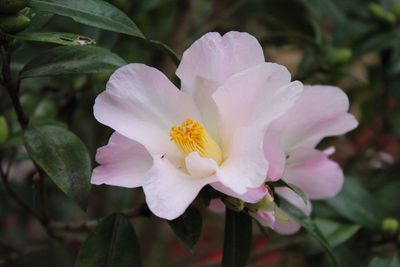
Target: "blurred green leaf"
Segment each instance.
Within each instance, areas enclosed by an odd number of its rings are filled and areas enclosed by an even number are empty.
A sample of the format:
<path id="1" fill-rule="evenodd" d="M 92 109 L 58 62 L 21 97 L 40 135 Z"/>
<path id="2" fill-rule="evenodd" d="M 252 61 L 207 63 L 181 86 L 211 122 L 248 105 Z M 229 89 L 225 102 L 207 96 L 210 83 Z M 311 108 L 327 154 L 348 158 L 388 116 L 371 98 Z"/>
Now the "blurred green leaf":
<path id="1" fill-rule="evenodd" d="M 69 33 L 49 32 L 23 32 L 13 36 L 14 38 L 22 40 L 31 41 L 51 43 L 70 46 L 74 46 L 89 45 L 97 43 L 92 39 L 88 37 L 76 34 Z"/>
<path id="2" fill-rule="evenodd" d="M 6 120 L 4 116 L 0 116 L 0 145 L 4 143 L 8 139 L 9 131 L 8 125 Z"/>
<path id="3" fill-rule="evenodd" d="M 127 64 L 122 58 L 106 49 L 93 46 L 62 46 L 45 51 L 34 58 L 24 66 L 19 75 L 20 79 L 31 77 L 36 77 L 53 76 L 69 74 L 89 74 L 105 72 L 111 72 L 120 67 Z"/>
<path id="4" fill-rule="evenodd" d="M 90 190 L 91 160 L 85 146 L 80 139 L 71 132 L 66 129 L 53 125 L 31 126 L 24 132 L 24 139 L 28 153 L 33 160 L 40 166 L 51 179 L 65 194 L 73 199 L 79 204 L 82 209 L 86 210 L 87 201 Z"/>
<path id="5" fill-rule="evenodd" d="M 382 212 L 377 201 L 373 197 L 356 179 L 352 178 L 346 178 L 342 190 L 335 198 L 327 200 L 328 205 L 332 207 L 338 213 L 351 221 L 361 225 L 365 227 L 374 229 L 379 228 L 383 217 Z"/>
<path id="6" fill-rule="evenodd" d="M 369 264 L 368 267 L 400 267 L 400 263 L 399 259 L 397 255 L 396 255 L 391 259 L 385 259 L 377 257 L 374 257 Z"/>
<path id="7" fill-rule="evenodd" d="M 159 41 L 153 40 L 148 41 L 157 48 L 163 52 L 170 57 L 173 62 L 178 66 L 180 62 L 180 57 L 169 47 L 165 44 Z"/>
<path id="8" fill-rule="evenodd" d="M 310 233 L 323 247 L 330 257 L 334 266 L 339 266 L 337 259 L 331 248 L 329 243 L 326 238 L 321 232 L 315 223 L 306 215 L 299 209 L 282 197 L 280 200 L 280 208 L 288 214 L 292 218 L 296 221 Z"/>
<path id="9" fill-rule="evenodd" d="M 224 242 L 222 263 L 222 267 L 245 267 L 247 263 L 249 257 L 252 240 L 252 219 L 249 215 L 242 212 L 237 212 L 226 208 L 225 221 L 225 225 Z"/>
<path id="10" fill-rule="evenodd" d="M 24 33 L 37 31 L 43 28 L 50 20 L 53 16 L 53 14 L 52 13 L 40 11 L 33 8 L 26 8 L 20 12 L 22 12 L 22 13 L 31 19 L 31 22 L 27 29 L 23 30 Z"/>
<path id="11" fill-rule="evenodd" d="M 397 32 L 391 32 L 383 31 L 383 32 L 375 34 L 368 33 L 366 36 L 367 40 L 361 39 L 359 45 L 357 45 L 354 54 L 357 56 L 359 56 L 369 52 L 379 52 L 385 49 L 399 45 L 400 38 L 400 34 Z"/>
<path id="12" fill-rule="evenodd" d="M 120 214 L 113 214 L 102 220 L 84 242 L 81 248 L 74 267 L 137 267 L 141 266 L 140 248 L 136 234 L 129 220 Z"/>
<path id="13" fill-rule="evenodd" d="M 30 6 L 39 10 L 54 13 L 63 16 L 67 16 L 80 23 L 99 28 L 107 30 L 126 34 L 141 38 L 145 38 L 134 22 L 126 15 L 121 11 L 109 3 L 101 0 L 87 0 L 83 1 L 69 0 L 31 0 Z"/>
<path id="14" fill-rule="evenodd" d="M 32 118 L 37 119 L 44 118 L 49 119 L 53 119 L 57 116 L 58 108 L 55 102 L 51 100 L 47 99 L 43 99 L 38 105 L 35 110 L 32 116 Z"/>
<path id="15" fill-rule="evenodd" d="M 320 218 L 313 220 L 326 238 L 331 247 L 333 248 L 345 242 L 357 233 L 361 226 L 354 224 L 341 224 L 337 222 L 331 220 Z"/>
<path id="16" fill-rule="evenodd" d="M 202 223 L 202 218 L 200 213 L 195 207 L 191 206 L 178 218 L 167 222 L 182 242 L 192 251 L 199 238 L 201 233 Z"/>

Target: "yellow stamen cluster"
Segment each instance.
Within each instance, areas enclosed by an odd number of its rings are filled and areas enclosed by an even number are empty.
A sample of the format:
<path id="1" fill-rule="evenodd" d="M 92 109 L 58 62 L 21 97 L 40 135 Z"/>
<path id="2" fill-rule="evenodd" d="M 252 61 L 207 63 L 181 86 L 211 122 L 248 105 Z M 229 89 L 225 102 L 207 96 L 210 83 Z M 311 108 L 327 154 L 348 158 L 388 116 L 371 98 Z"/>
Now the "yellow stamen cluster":
<path id="1" fill-rule="evenodd" d="M 191 119 L 187 119 L 179 126 L 175 125 L 171 127 L 170 133 L 170 137 L 172 141 L 176 144 L 180 151 L 186 156 L 192 152 L 198 152 L 201 156 L 213 159 L 219 164 L 222 162 L 222 152 L 220 148 L 216 142 L 209 136 L 206 130 L 203 125 L 199 122 Z"/>

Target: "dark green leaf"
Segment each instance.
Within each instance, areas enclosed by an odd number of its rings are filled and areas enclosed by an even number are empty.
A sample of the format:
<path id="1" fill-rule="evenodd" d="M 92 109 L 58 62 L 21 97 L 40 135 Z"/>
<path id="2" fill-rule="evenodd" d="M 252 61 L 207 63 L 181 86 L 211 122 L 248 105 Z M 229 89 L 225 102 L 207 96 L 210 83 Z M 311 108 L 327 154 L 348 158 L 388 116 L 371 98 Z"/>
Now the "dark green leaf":
<path id="1" fill-rule="evenodd" d="M 40 42 L 53 43 L 62 45 L 73 46 L 89 45 L 97 43 L 94 40 L 88 37 L 80 35 L 70 33 L 48 32 L 22 32 L 12 37 L 22 40 Z"/>
<path id="2" fill-rule="evenodd" d="M 222 267 L 245 267 L 247 263 L 250 253 L 252 238 L 252 220 L 250 216 L 242 212 L 236 212 L 230 209 L 226 209 L 224 241 Z"/>
<path id="3" fill-rule="evenodd" d="M 330 257 L 335 266 L 338 266 L 338 262 L 328 242 L 315 223 L 306 215 L 299 209 L 282 197 L 281 199 L 280 208 L 285 211 L 288 215 L 296 221 L 312 235 L 323 247 Z"/>
<path id="4" fill-rule="evenodd" d="M 58 126 L 43 125 L 41 126 L 32 126 L 24 131 L 24 138 L 27 150 L 30 156 L 45 172 L 52 180 L 65 194 L 73 199 L 84 209 L 86 208 L 88 195 L 90 190 L 91 161 L 89 155 L 85 146 L 78 137 L 71 132 Z"/>
<path id="5" fill-rule="evenodd" d="M 169 56 L 176 65 L 178 66 L 180 62 L 180 57 L 169 47 L 165 44 L 159 41 L 153 40 L 148 41 L 157 48 Z"/>
<path id="6" fill-rule="evenodd" d="M 400 267 L 400 263 L 399 259 L 397 255 L 396 255 L 391 259 L 385 259 L 377 257 L 374 257 L 369 264 L 368 267 Z"/>
<path id="7" fill-rule="evenodd" d="M 319 218 L 314 220 L 315 223 L 327 239 L 327 240 L 331 247 L 335 247 L 345 242 L 349 239 L 355 234 L 356 234 L 361 227 L 359 225 L 353 224 L 341 224 L 337 222 L 331 220 Z"/>
<path id="8" fill-rule="evenodd" d="M 200 213 L 195 207 L 191 206 L 185 211 L 185 213 L 178 218 L 168 222 L 170 226 L 183 243 L 192 251 L 199 238 L 201 233 L 202 223 L 202 218 Z"/>
<path id="9" fill-rule="evenodd" d="M 141 266 L 140 247 L 134 230 L 128 219 L 121 215 L 117 214 L 114 214 L 102 220 L 92 233 L 88 237 L 82 246 L 76 261 L 75 267 L 136 267 Z"/>
<path id="10" fill-rule="evenodd" d="M 327 200 L 328 205 L 332 207 L 338 213 L 351 221 L 361 225 L 368 228 L 379 228 L 383 217 L 377 201 L 373 197 L 356 179 L 346 178 L 344 184 L 343 189 L 335 198 Z"/>
<path id="11" fill-rule="evenodd" d="M 48 50 L 40 54 L 24 66 L 20 73 L 20 79 L 31 77 L 36 77 L 53 76 L 69 74 L 89 74 L 107 72 L 111 72 L 127 63 L 122 58 L 106 49 L 93 46 L 66 46 L 64 47 L 59 47 Z"/>
<path id="12" fill-rule="evenodd" d="M 67 16 L 80 23 L 99 28 L 111 31 L 127 34 L 141 38 L 145 38 L 134 22 L 126 15 L 121 11 L 112 5 L 102 0 L 78 0 L 80 1 L 72 0 L 31 0 L 30 5 L 38 10 L 54 13 L 63 16 Z"/>

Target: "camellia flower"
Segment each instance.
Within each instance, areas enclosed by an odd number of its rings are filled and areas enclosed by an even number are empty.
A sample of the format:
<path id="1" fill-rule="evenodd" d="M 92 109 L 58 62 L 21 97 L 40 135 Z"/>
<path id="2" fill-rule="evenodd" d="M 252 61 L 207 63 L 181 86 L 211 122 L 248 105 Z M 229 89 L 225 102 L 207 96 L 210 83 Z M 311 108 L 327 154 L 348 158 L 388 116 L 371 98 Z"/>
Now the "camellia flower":
<path id="1" fill-rule="evenodd" d="M 254 37 L 246 33 L 230 32 L 221 37 L 218 33 L 208 33 L 198 40 L 184 53 L 176 73 L 181 81 L 182 87 L 179 91 L 162 73 L 151 67 L 140 64 L 131 64 L 118 69 L 111 77 L 104 92 L 97 97 L 94 107 L 94 114 L 97 120 L 115 130 L 107 145 L 98 150 L 96 160 L 101 165 L 94 169 L 91 182 L 95 184 L 106 184 L 127 187 L 143 187 L 148 206 L 157 216 L 168 219 L 174 219 L 183 213 L 204 186 L 208 184 L 225 193 L 240 197 L 247 202 L 256 203 L 268 192 L 262 186 L 267 176 L 269 162 L 264 154 L 264 138 L 271 123 L 290 109 L 299 97 L 303 89 L 303 85 L 299 81 L 291 82 L 291 76 L 285 67 L 277 64 L 265 62 L 262 48 Z"/>
<path id="2" fill-rule="evenodd" d="M 316 145 L 325 137 L 343 134 L 357 127 L 357 121 L 354 116 L 348 113 L 349 102 L 345 93 L 337 87 L 325 86 L 305 86 L 301 95 L 292 108 L 270 125 L 264 140 L 264 147 L 265 155 L 269 163 L 269 168 L 266 181 L 274 181 L 281 179 L 302 189 L 310 200 L 319 200 L 329 198 L 337 194 L 343 186 L 343 172 L 338 164 L 327 157 L 335 152 L 333 147 L 322 151 L 315 149 Z M 288 234 L 296 232 L 300 226 L 272 203 L 272 196 L 268 196 L 263 202 L 264 206 L 252 215 L 260 221 L 263 225 L 268 226 L 281 233 Z M 309 201 L 305 202 L 300 196 L 287 187 L 277 187 L 274 192 L 284 198 L 302 210 L 305 214 L 309 215 L 311 211 L 311 205 Z"/>

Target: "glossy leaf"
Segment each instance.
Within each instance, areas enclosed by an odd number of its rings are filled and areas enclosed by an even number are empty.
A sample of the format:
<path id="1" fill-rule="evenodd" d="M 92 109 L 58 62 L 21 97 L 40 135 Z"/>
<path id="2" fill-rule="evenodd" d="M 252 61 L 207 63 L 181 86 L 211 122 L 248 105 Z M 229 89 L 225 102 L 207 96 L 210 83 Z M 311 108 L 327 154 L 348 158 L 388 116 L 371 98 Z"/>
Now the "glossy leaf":
<path id="1" fill-rule="evenodd" d="M 182 242 L 192 251 L 199 238 L 201 233 L 202 223 L 202 218 L 200 213 L 195 207 L 191 206 L 178 218 L 168 222 L 170 226 Z"/>
<path id="2" fill-rule="evenodd" d="M 356 180 L 352 178 L 346 178 L 344 184 L 343 189 L 335 198 L 327 200 L 328 205 L 341 215 L 351 221 L 366 227 L 369 228 L 379 228 L 381 221 L 383 217 L 381 211 L 377 202 L 369 192 Z"/>
<path id="3" fill-rule="evenodd" d="M 137 267 L 141 266 L 140 249 L 136 234 L 129 220 L 123 216 L 118 214 L 113 214 L 100 222 L 92 233 L 88 237 L 81 247 L 75 266 L 76 267 Z"/>
<path id="4" fill-rule="evenodd" d="M 284 198 L 280 198 L 280 208 L 285 211 L 288 215 L 296 221 L 314 237 L 326 251 L 330 257 L 335 266 L 338 266 L 338 262 L 325 236 L 321 232 L 317 225 L 306 215 L 299 209 L 289 202 Z"/>
<path id="5" fill-rule="evenodd" d="M 324 235 L 331 247 L 335 247 L 345 242 L 357 233 L 361 226 L 354 224 L 342 224 L 331 220 L 319 218 L 314 220 L 315 223 Z"/>
<path id="6" fill-rule="evenodd" d="M 80 1 L 72 0 L 31 0 L 30 5 L 38 10 L 54 13 L 63 16 L 67 16 L 80 23 L 99 28 L 107 30 L 126 34 L 142 38 L 145 38 L 134 22 L 130 18 L 117 8 L 105 1 L 99 0 L 78 0 Z"/>
<path id="7" fill-rule="evenodd" d="M 63 47 L 59 47 L 48 50 L 40 54 L 26 64 L 22 70 L 21 70 L 19 78 L 22 79 L 30 77 L 38 77 L 53 76 L 69 74 L 89 74 L 107 72 L 111 72 L 127 63 L 122 58 L 106 49 L 93 46 L 65 46 Z"/>
<path id="8" fill-rule="evenodd" d="M 70 46 L 78 46 L 95 44 L 96 42 L 92 39 L 88 37 L 76 34 L 69 33 L 49 32 L 22 32 L 12 37 L 17 39 L 29 41 L 43 42 L 47 43 L 51 43 Z"/>
<path id="9" fill-rule="evenodd" d="M 40 126 L 32 126 L 24 131 L 24 139 L 28 153 L 33 160 L 38 164 L 57 186 L 68 196 L 73 199 L 84 209 L 86 208 L 88 195 L 91 187 L 90 183 L 91 167 L 91 161 L 87 149 L 80 139 L 71 132 L 66 129 L 52 125 L 44 125 Z"/>
<path id="10" fill-rule="evenodd" d="M 245 267 L 247 263 L 250 253 L 252 238 L 252 218 L 248 215 L 242 212 L 236 212 L 226 208 L 225 223 L 224 244 L 223 251 L 222 267 Z"/>

